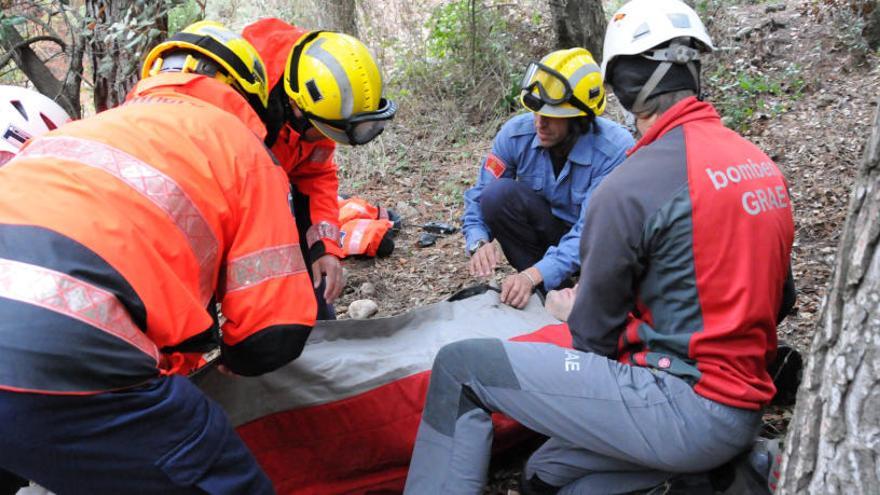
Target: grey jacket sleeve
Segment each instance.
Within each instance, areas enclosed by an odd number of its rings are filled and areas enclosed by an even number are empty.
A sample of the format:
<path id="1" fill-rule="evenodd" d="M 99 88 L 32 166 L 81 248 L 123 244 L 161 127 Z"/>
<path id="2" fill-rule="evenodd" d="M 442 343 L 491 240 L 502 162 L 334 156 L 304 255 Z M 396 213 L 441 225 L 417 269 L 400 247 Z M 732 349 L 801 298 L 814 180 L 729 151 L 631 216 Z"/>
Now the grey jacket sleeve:
<path id="1" fill-rule="evenodd" d="M 581 276 L 574 306 L 568 321 L 576 349 L 611 357 L 616 355 L 619 336 L 627 321 L 628 314 L 636 310 L 639 287 L 650 253 L 652 239 L 646 239 L 650 218 L 687 185 L 686 158 L 683 133 L 680 128 L 669 132 L 659 140 L 633 154 L 607 177 L 594 193 L 587 210 L 585 224 L 589 226 L 581 236 Z"/>
<path id="2" fill-rule="evenodd" d="M 625 181 L 618 180 L 613 173 L 595 192 L 587 211 L 585 223 L 591 226 L 582 233 L 580 246 L 581 262 L 581 275 L 575 302 L 568 321 L 575 348 L 609 357 L 615 356 L 619 332 L 625 324 L 627 315 L 635 303 L 636 280 L 642 269 L 638 254 L 644 216 L 638 205 L 629 204 L 621 194 L 621 188 L 626 186 Z"/>

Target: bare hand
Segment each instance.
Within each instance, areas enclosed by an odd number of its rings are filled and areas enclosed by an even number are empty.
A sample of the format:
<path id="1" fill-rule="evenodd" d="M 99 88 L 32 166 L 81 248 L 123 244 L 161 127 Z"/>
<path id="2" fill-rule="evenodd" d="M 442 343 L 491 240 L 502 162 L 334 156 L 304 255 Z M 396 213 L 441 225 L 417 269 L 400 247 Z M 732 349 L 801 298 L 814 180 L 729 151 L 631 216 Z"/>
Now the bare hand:
<path id="1" fill-rule="evenodd" d="M 501 302 L 509 305 L 520 310 L 525 307 L 532 293 L 534 287 L 529 279 L 523 273 L 517 273 L 506 277 L 502 282 L 501 287 Z"/>
<path id="2" fill-rule="evenodd" d="M 338 258 L 329 254 L 325 254 L 312 264 L 312 270 L 314 286 L 317 290 L 321 283 L 322 276 L 326 276 L 326 284 L 324 292 L 324 298 L 328 304 L 332 304 L 341 293 L 344 287 L 342 266 Z"/>
<path id="3" fill-rule="evenodd" d="M 573 307 L 576 295 L 577 286 L 574 288 L 567 288 L 559 290 L 553 290 L 548 292 L 545 303 L 545 307 L 550 314 L 559 320 L 565 322 L 569 317 Z"/>
<path id="4" fill-rule="evenodd" d="M 500 256 L 497 248 L 494 243 L 490 242 L 479 247 L 472 256 L 468 264 L 468 268 L 471 276 L 478 277 L 491 277 L 499 261 Z"/>

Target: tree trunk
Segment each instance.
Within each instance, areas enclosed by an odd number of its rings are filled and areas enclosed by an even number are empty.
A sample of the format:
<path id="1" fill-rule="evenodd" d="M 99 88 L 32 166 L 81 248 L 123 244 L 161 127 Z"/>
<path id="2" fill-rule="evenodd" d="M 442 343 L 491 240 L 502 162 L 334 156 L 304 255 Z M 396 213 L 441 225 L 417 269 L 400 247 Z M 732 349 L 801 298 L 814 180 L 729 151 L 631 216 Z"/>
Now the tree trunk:
<path id="1" fill-rule="evenodd" d="M 357 9 L 356 0 L 330 0 L 326 2 L 330 9 L 330 16 L 332 20 L 333 29 L 343 32 L 357 38 L 359 35 L 357 21 Z"/>
<path id="2" fill-rule="evenodd" d="M 131 0 L 86 0 L 85 4 L 88 17 L 94 21 L 94 28 L 88 40 L 94 73 L 94 99 L 95 107 L 98 112 L 117 106 L 124 101 L 126 95 L 138 80 L 140 76 L 141 62 L 151 48 L 167 37 L 167 14 L 169 9 L 180 1 L 164 0 L 149 2 L 143 2 Z"/>
<path id="3" fill-rule="evenodd" d="M 72 23 L 73 19 L 63 2 L 57 2 L 38 5 L 24 2 L 14 5 L 4 4 L 4 14 L 21 14 L 28 18 L 33 15 L 40 17 L 47 12 L 51 23 L 53 19 L 62 18 L 66 22 L 55 31 L 38 26 L 31 20 L 26 21 L 36 28 L 36 35 L 23 36 L 13 23 L 0 24 L 0 47 L 4 51 L 0 56 L 0 69 L 12 60 L 16 65 L 34 85 L 39 92 L 53 99 L 74 119 L 81 116 L 80 93 L 85 45 Z M 33 48 L 34 43 L 44 43 L 50 41 L 57 44 L 66 57 L 53 61 L 56 72 L 64 75 L 60 78 L 56 77 L 45 58 L 45 51 L 42 58 Z"/>
<path id="4" fill-rule="evenodd" d="M 873 50 L 880 48 L 880 0 L 867 2 L 863 8 L 864 12 L 865 25 L 862 31 L 862 33 L 868 46 Z"/>
<path id="5" fill-rule="evenodd" d="M 601 60 L 606 23 L 602 0 L 550 0 L 549 4 L 556 34 L 556 48 L 561 49 L 576 47 L 583 47 L 590 51 L 597 61 Z"/>
<path id="6" fill-rule="evenodd" d="M 846 224 L 840 243 L 832 288 L 823 309 L 798 397 L 798 402 L 786 442 L 780 493 L 867 494 L 880 491 L 880 362 L 877 358 L 880 345 L 880 252 L 877 248 L 880 237 L 880 112 L 878 112 L 857 180 L 854 186 Z"/>

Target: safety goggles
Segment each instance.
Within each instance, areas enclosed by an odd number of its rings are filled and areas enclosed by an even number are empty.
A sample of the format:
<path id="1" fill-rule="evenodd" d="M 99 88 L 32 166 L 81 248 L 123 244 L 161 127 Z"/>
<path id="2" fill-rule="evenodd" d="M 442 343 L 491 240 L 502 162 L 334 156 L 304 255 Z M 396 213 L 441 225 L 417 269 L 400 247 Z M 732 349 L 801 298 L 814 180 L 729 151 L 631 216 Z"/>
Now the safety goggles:
<path id="1" fill-rule="evenodd" d="M 374 111 L 355 114 L 347 119 L 337 120 L 323 118 L 307 112 L 303 111 L 304 116 L 308 119 L 323 133 L 335 141 L 352 145 L 361 145 L 370 142 L 383 132 L 386 125 L 394 116 L 397 110 L 397 105 L 392 101 L 381 98 L 379 104 L 379 108 Z M 299 61 L 306 46 L 320 35 L 327 31 L 312 31 L 294 48 L 289 64 L 290 82 L 291 89 L 296 92 L 300 92 L 298 72 Z"/>
<path id="2" fill-rule="evenodd" d="M 567 78 L 557 71 L 541 63 L 533 62 L 528 67 L 521 83 L 522 101 L 525 107 L 534 112 L 539 112 L 545 105 L 556 106 L 567 103 L 588 114 L 594 113 L 585 103 L 575 96 Z"/>
<path id="3" fill-rule="evenodd" d="M 311 121 L 324 133 L 336 141 L 353 145 L 360 145 L 368 143 L 382 133 L 387 123 L 392 120 L 397 110 L 397 105 L 392 101 L 382 98 L 379 103 L 379 108 L 374 111 L 356 114 L 347 119 L 341 120 L 325 119 L 304 111 L 304 116 Z"/>

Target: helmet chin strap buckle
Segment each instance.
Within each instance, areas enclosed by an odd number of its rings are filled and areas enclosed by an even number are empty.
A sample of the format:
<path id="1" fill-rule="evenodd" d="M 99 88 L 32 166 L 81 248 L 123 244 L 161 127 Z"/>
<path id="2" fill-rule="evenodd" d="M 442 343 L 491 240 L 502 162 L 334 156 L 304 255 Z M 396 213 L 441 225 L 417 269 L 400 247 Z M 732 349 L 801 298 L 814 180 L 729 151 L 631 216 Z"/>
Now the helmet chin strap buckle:
<path id="1" fill-rule="evenodd" d="M 682 65 L 700 60 L 700 51 L 690 45 L 690 40 L 686 38 L 677 38 L 669 43 L 666 47 L 656 49 L 645 52 L 642 56 L 650 60 L 661 62 L 668 62 Z"/>

